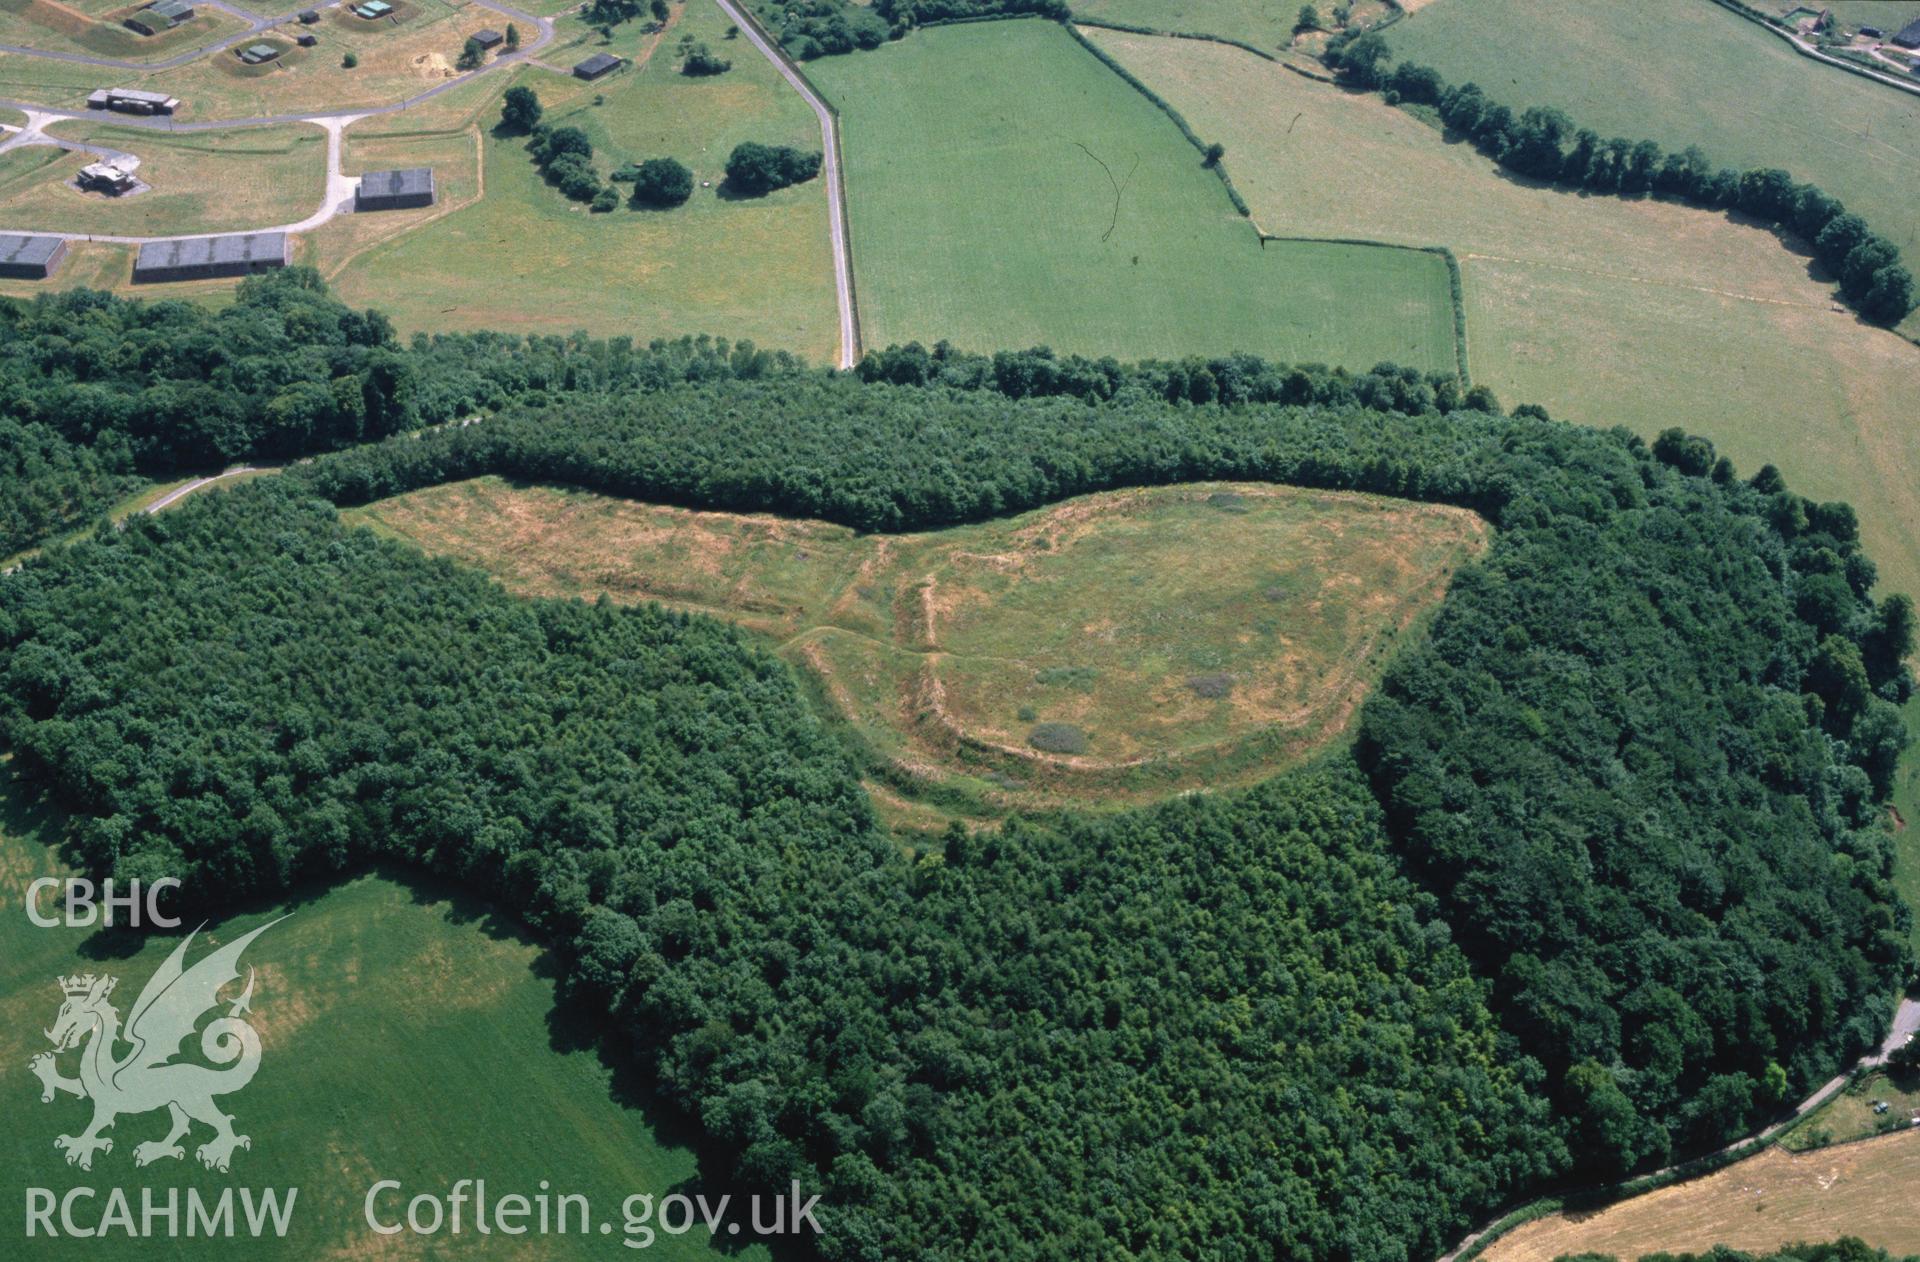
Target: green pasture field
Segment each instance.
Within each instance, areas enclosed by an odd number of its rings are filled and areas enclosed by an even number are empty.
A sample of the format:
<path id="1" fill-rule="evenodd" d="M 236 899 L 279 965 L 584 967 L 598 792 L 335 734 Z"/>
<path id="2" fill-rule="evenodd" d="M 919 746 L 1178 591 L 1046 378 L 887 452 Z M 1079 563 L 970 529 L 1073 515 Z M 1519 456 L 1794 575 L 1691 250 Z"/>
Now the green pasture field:
<path id="1" fill-rule="evenodd" d="M 719 196 L 726 156 L 746 139 L 819 148 L 818 124 L 802 99 L 747 42 L 723 38 L 728 21 L 713 0 L 691 0 L 669 34 L 690 33 L 733 59 L 733 70 L 706 80 L 679 75 L 666 46 L 644 65 L 591 85 L 536 68 L 485 79 L 490 99 L 482 112 L 485 198 L 357 257 L 334 280 L 344 300 L 386 310 L 403 330 L 473 328 L 545 333 L 588 332 L 644 338 L 704 332 L 795 351 L 817 362 L 830 362 L 838 346 L 826 188 L 819 180 L 762 198 L 734 200 Z M 621 208 L 596 215 L 543 182 L 525 150 L 525 138 L 496 134 L 497 96 L 513 81 L 536 89 L 553 124 L 579 126 L 592 138 L 603 177 L 627 160 L 673 156 L 694 170 L 697 185 L 689 203 L 671 210 Z"/>
<path id="2" fill-rule="evenodd" d="M 1496 99 L 1517 111 L 1532 105 L 1557 105 L 1604 136 L 1649 137 L 1671 150 L 1697 143 L 1722 167 L 1780 166 L 1837 196 L 1910 256 L 1920 258 L 1920 199 L 1914 196 L 1916 170 L 1920 170 L 1920 98 L 1806 60 L 1781 38 L 1713 3 L 1591 4 L 1576 0 L 1439 0 L 1391 27 L 1386 35 L 1396 58 L 1429 63 L 1451 82 L 1477 81 Z M 1595 67 L 1595 73 L 1569 73 L 1572 66 Z"/>
<path id="3" fill-rule="evenodd" d="M 1436 371 L 1455 367 L 1445 263 L 1433 256 L 1361 246 L 1260 244 L 1195 151 L 1161 112 L 1054 24 L 1023 19 L 936 28 L 867 54 L 819 59 L 808 72 L 843 113 L 853 256 L 866 344 L 944 340 L 978 351 L 1046 344 L 1057 350 L 1132 359 L 1236 351 L 1367 368 L 1384 359 Z"/>
<path id="4" fill-rule="evenodd" d="M 299 1189 L 286 1239 L 36 1240 L 26 1247 L 33 1258 L 308 1259 L 380 1256 L 602 1258 L 621 1253 L 620 1205 L 630 1194 L 693 1190 L 696 1158 L 646 1105 L 646 1085 L 596 1046 L 594 1031 L 556 1004 L 547 954 L 518 928 L 473 897 L 404 871 L 364 875 L 208 924 L 190 954 L 290 912 L 252 944 L 243 962 L 257 970 L 252 1010 L 264 1047 L 260 1070 L 246 1089 L 220 1100 L 253 1145 L 236 1153 L 228 1176 L 205 1171 L 192 1154 L 208 1133 L 197 1127 L 184 1159 L 135 1168 L 133 1147 L 165 1131 L 164 1113 L 122 1116 L 110 1132 L 115 1144 L 87 1173 L 66 1165 L 52 1138 L 85 1127 L 88 1106 L 64 1094 L 45 1104 L 25 1062 L 50 1046 L 44 1036 L 62 999 L 57 976 L 109 972 L 123 979 L 114 994 L 122 1017 L 178 938 L 91 929 L 35 928 L 24 915 L 24 890 L 36 876 L 67 874 L 57 857 L 60 816 L 35 803 L 0 763 L 0 1065 L 0 1158 L 13 1191 L 0 1210 L 0 1233 L 24 1240 L 24 1187 L 100 1189 L 91 1211 L 98 1216 L 108 1187 L 141 1188 L 196 1188 L 208 1198 L 228 1187 Z M 474 1234 L 381 1238 L 366 1229 L 362 1202 L 379 1178 L 442 1196 L 461 1177 L 486 1178 L 491 1195 L 572 1191 L 589 1196 L 595 1220 L 613 1220 L 614 1235 L 528 1237 L 509 1242 Z M 698 1226 L 684 1237 L 659 1236 L 643 1256 L 687 1259 L 719 1257 Z M 763 1262 L 768 1252 L 753 1244 L 738 1256 Z"/>
<path id="5" fill-rule="evenodd" d="M 1089 496 L 999 522 L 904 536 L 865 536 L 825 523 L 681 510 L 488 478 L 406 494 L 347 515 L 431 552 L 478 565 L 523 594 L 653 600 L 728 618 L 767 638 L 808 672 L 813 691 L 875 757 L 877 772 L 910 795 L 972 813 L 1065 803 L 1128 800 L 1260 778 L 1338 738 L 1396 645 L 1438 601 L 1457 566 L 1485 546 L 1485 523 L 1465 511 L 1373 497 L 1265 486 L 1205 484 Z"/>
<path id="6" fill-rule="evenodd" d="M 1773 461 L 1802 494 L 1855 503 L 1870 552 L 1887 587 L 1920 597 L 1920 434 L 1910 422 L 1920 348 L 1837 307 L 1832 289 L 1774 235 L 1719 214 L 1651 200 L 1585 197 L 1511 180 L 1466 144 L 1448 144 L 1438 131 L 1377 99 L 1317 83 L 1220 44 L 1093 31 L 1095 40 L 1182 111 L 1199 132 L 1227 145 L 1227 165 L 1266 231 L 1313 236 L 1343 235 L 1453 248 L 1463 267 L 1471 371 L 1508 405 L 1536 401 L 1557 417 L 1603 426 L 1621 424 L 1649 436 L 1674 423 L 1711 437 L 1745 474 Z"/>
<path id="7" fill-rule="evenodd" d="M 100 68 L 14 53 L 0 53 L 0 95 L 53 107 L 76 108 L 83 106 L 88 95 L 100 85 L 103 72 Z M 122 72 L 116 76 L 115 86 L 138 87 L 142 76 L 134 72 Z M 7 121 L 17 124 L 25 120 L 10 115 Z"/>
<path id="8" fill-rule="evenodd" d="M 243 21 L 221 10 L 201 5 L 192 19 L 173 29 L 145 37 L 120 24 L 142 5 L 137 3 L 81 8 L 56 0 L 0 0 L 0 42 L 23 47 L 134 61 L 162 60 L 246 29 Z"/>
<path id="9" fill-rule="evenodd" d="M 66 184 L 91 157 L 75 152 L 46 168 L 39 179 L 0 194 L 0 212 L 11 226 L 121 235 L 156 236 L 268 227 L 303 219 L 317 207 L 324 191 L 325 135 L 316 126 L 292 125 L 198 133 L 177 133 L 74 121 L 53 126 L 49 134 L 137 153 L 143 159 L 137 175 L 151 186 L 150 191 L 119 198 L 80 192 Z"/>
<path id="10" fill-rule="evenodd" d="M 1281 3 L 1257 3 L 1252 0 L 1085 0 L 1073 6 L 1074 16 L 1147 27 L 1157 30 L 1210 34 L 1235 39 L 1274 52 L 1292 43 L 1293 26 L 1300 6 Z M 1320 3 L 1322 21 L 1331 23 L 1332 3 Z"/>

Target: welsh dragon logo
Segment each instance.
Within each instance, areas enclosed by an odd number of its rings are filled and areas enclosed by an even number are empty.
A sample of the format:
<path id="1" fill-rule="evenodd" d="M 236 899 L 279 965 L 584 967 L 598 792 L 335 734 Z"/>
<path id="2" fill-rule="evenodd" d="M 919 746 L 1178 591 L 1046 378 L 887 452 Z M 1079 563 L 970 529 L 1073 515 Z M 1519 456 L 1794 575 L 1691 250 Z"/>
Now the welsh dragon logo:
<path id="1" fill-rule="evenodd" d="M 171 1063 L 206 1015 L 220 1006 L 218 991 L 237 978 L 241 952 L 275 920 L 242 936 L 187 967 L 184 958 L 199 929 L 189 934 L 153 974 L 128 1014 L 123 1031 L 118 1010 L 108 1001 L 119 979 L 89 974 L 58 979 L 64 998 L 53 1027 L 45 1032 L 55 1049 L 32 1057 L 28 1067 L 43 1082 L 42 1102 L 52 1102 L 62 1092 L 93 1101 L 93 1121 L 80 1136 L 61 1135 L 53 1142 L 71 1164 L 90 1170 L 95 1153 L 111 1153 L 114 1142 L 101 1134 L 121 1116 L 167 1108 L 171 1121 L 165 1138 L 139 1143 L 133 1153 L 136 1166 L 185 1157 L 181 1142 L 195 1121 L 214 1128 L 214 1137 L 197 1148 L 196 1155 L 206 1167 L 227 1173 L 235 1148 L 251 1148 L 250 1137 L 234 1133 L 233 1119 L 216 1105 L 215 1098 L 239 1091 L 253 1079 L 262 1056 L 258 1031 L 241 1017 L 249 1011 L 255 981 L 250 967 L 244 992 L 200 1032 L 200 1052 L 218 1069 L 192 1063 Z M 79 1047 L 79 1077 L 61 1075 L 55 1057 Z M 128 1055 L 115 1057 L 120 1043 L 132 1046 Z"/>

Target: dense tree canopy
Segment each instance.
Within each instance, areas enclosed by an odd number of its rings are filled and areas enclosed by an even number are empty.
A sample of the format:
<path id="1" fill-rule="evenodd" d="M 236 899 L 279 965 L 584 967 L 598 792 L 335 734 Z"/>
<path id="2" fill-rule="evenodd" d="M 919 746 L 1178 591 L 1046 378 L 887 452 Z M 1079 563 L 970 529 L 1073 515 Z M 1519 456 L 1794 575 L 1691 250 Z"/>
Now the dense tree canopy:
<path id="1" fill-rule="evenodd" d="M 484 421 L 325 456 L 278 478 L 53 554 L 0 585 L 0 738 L 81 817 L 89 859 L 127 874 L 185 870 L 199 891 L 262 890 L 387 854 L 470 878 L 570 946 L 569 986 L 617 1015 L 669 1095 L 737 1158 L 744 1183 L 828 1188 L 827 1257 L 1058 1257 L 1058 1252 L 1401 1259 L 1431 1253 L 1477 1214 L 1556 1175 L 1640 1167 L 1750 1127 L 1875 1038 L 1909 957 L 1878 803 L 1899 746 L 1912 608 L 1875 601 L 1850 509 L 1795 497 L 1769 468 L 1743 483 L 1704 441 L 1674 430 L 1656 441 L 1436 404 L 1419 375 L 1303 376 L 1252 361 L 1119 368 L 1036 353 L 986 358 L 902 348 L 871 360 L 872 381 L 799 372 L 699 342 L 652 350 L 419 342 L 423 380 L 530 400 Z M 802 706 L 784 668 L 714 623 L 652 611 L 520 602 L 459 571 L 338 525 L 320 497 L 345 504 L 488 471 L 707 507 L 785 511 L 882 531 L 939 527 L 1117 486 L 1220 477 L 1368 490 L 1471 507 L 1498 527 L 1491 552 L 1457 579 L 1427 642 L 1404 654 L 1364 712 L 1358 751 L 1254 790 L 1095 819 L 1016 824 L 909 857 L 878 836 L 848 761 Z M 1304 404 L 1189 402 L 1200 369 L 1219 398 L 1310 391 Z M 1360 404 L 1354 385 L 1408 392 L 1405 412 Z M 531 406 L 567 380 L 564 406 Z"/>

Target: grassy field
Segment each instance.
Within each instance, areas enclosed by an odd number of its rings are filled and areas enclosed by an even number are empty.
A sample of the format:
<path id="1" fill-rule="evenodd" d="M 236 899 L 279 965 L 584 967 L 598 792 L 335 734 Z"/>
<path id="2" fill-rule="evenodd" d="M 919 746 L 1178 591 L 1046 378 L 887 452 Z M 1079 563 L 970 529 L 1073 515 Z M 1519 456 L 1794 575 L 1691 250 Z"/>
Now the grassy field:
<path id="1" fill-rule="evenodd" d="M 547 955 L 511 924 L 465 895 L 403 873 L 366 876 L 212 923 L 201 940 L 225 940 L 290 910 L 292 917 L 255 941 L 246 960 L 259 970 L 252 1013 L 265 1045 L 259 1074 L 246 1090 L 222 1101 L 253 1146 L 236 1154 L 230 1177 L 205 1172 L 191 1157 L 135 1170 L 131 1148 L 165 1130 L 162 1114 L 124 1117 L 114 1129 L 115 1145 L 88 1173 L 66 1166 L 51 1139 L 85 1125 L 85 1105 L 65 1095 L 46 1105 L 22 1065 L 48 1044 L 42 1034 L 61 1001 L 56 975 L 108 971 L 124 979 L 115 995 L 123 1015 L 175 939 L 131 940 L 98 930 L 35 928 L 21 912 L 25 886 L 34 876 L 63 873 L 54 851 L 58 817 L 30 803 L 0 763 L 0 890 L 10 911 L 0 922 L 0 1060 L 9 1069 L 0 1102 L 0 1156 L 12 1187 L 196 1187 L 213 1196 L 224 1186 L 299 1188 L 292 1229 L 285 1241 L 33 1241 L 34 1258 L 139 1258 L 606 1257 L 607 1238 L 549 1237 L 515 1251 L 476 1235 L 378 1238 L 365 1229 L 361 1206 L 370 1184 L 385 1177 L 441 1196 L 457 1177 L 487 1178 L 492 1195 L 537 1194 L 541 1181 L 590 1196 L 596 1218 L 617 1218 L 621 1199 L 635 1191 L 662 1195 L 697 1178 L 693 1153 L 656 1129 L 643 1105 L 644 1085 L 609 1069 L 580 1018 L 555 1006 Z M 687 1259 L 719 1256 L 698 1229 L 683 1237 L 659 1236 L 648 1255 Z M 23 1238 L 23 1199 L 14 1194 L 0 1207 L 0 1233 Z M 756 1245 L 743 1255 L 758 1262 L 768 1255 Z"/>
<path id="2" fill-rule="evenodd" d="M 1909 420 L 1920 349 L 1835 307 L 1832 290 L 1772 234 L 1716 214 L 1650 201 L 1581 197 L 1512 180 L 1467 146 L 1453 143 L 1403 111 L 1287 73 L 1240 50 L 1207 43 L 1094 32 L 1094 38 L 1183 112 L 1200 132 L 1226 143 L 1229 167 L 1263 227 L 1270 232 L 1353 236 L 1452 247 L 1462 261 L 1473 376 L 1510 404 L 1537 401 L 1558 417 L 1599 425 L 1624 424 L 1648 436 L 1675 422 L 1712 437 L 1745 473 L 1770 460 L 1805 494 L 1857 505 L 1870 549 L 1888 586 L 1920 596 L 1920 437 Z"/>
<path id="3" fill-rule="evenodd" d="M 1159 110 L 1051 23 L 1013 20 L 934 29 L 865 55 L 820 59 L 808 71 L 843 113 L 854 262 L 867 344 L 943 339 L 979 351 L 1044 344 L 1061 351 L 1134 358 L 1239 351 L 1365 367 L 1385 359 L 1436 370 L 1454 366 L 1445 266 L 1430 255 L 1323 244 L 1260 247 L 1196 152 Z"/>
<path id="4" fill-rule="evenodd" d="M 91 156 L 73 152 L 44 168 L 39 178 L 0 193 L 0 212 L 11 226 L 121 235 L 167 235 L 264 227 L 302 219 L 319 204 L 324 188 L 325 136 L 317 127 L 295 125 L 177 134 L 75 121 L 50 127 L 50 134 L 133 152 L 142 158 L 138 174 L 151 191 L 117 198 L 79 191 L 67 184 Z"/>
<path id="5" fill-rule="evenodd" d="M 508 76 L 489 76 L 481 109 L 485 199 L 357 255 L 334 280 L 346 301 L 381 307 L 404 329 L 490 328 L 539 333 L 591 332 L 649 337 L 704 332 L 795 350 L 817 361 L 831 360 L 838 342 L 825 187 L 819 180 L 760 199 L 730 200 L 717 195 L 725 158 L 736 144 L 749 139 L 819 148 L 819 129 L 805 103 L 749 45 L 724 39 L 728 22 L 713 0 L 692 0 L 667 34 L 692 34 L 734 59 L 734 69 L 710 80 L 680 76 L 666 54 L 592 86 L 539 69 L 519 70 L 517 79 L 538 91 L 551 123 L 582 127 L 592 137 L 602 175 L 631 159 L 671 155 L 694 169 L 698 183 L 690 203 L 669 211 L 621 209 L 596 216 L 545 184 L 530 164 L 522 137 L 496 135 L 492 128 Z M 634 22 L 615 29 L 618 40 L 639 37 Z"/>
<path id="6" fill-rule="evenodd" d="M 1484 523 L 1457 509 L 1263 486 L 1200 485 L 1086 497 L 1000 522 L 908 536 L 864 536 L 827 524 L 664 508 L 580 492 L 481 480 L 404 495 L 348 515 L 439 554 L 482 566 L 522 593 L 658 601 L 730 618 L 768 638 L 809 671 L 822 695 L 902 788 L 973 814 L 1092 797 L 1113 801 L 1256 778 L 1338 736 L 1403 633 L 1437 601 L 1456 566 L 1485 544 Z"/>
<path id="7" fill-rule="evenodd" d="M 1074 15 L 1165 30 L 1211 34 L 1239 40 L 1271 51 L 1289 45 L 1299 5 L 1259 3 L 1254 0 L 1086 0 L 1073 6 Z M 1330 20 L 1331 4 L 1322 7 L 1322 19 Z"/>
<path id="8" fill-rule="evenodd" d="M 192 19 L 175 28 L 146 37 L 123 26 L 122 21 L 143 6 L 139 3 L 78 6 L 58 0 L 0 0 L 0 43 L 57 52 L 77 53 L 121 60 L 156 61 L 214 42 L 245 29 L 243 21 L 222 10 L 201 6 Z"/>
<path id="9" fill-rule="evenodd" d="M 1839 197 L 1903 250 L 1920 257 L 1920 199 L 1914 196 L 1914 171 L 1920 168 L 1920 98 L 1805 60 L 1780 38 L 1712 3 L 1591 4 L 1576 0 L 1440 0 L 1392 27 L 1387 36 L 1396 56 L 1430 63 L 1451 81 L 1475 80 L 1514 111 L 1536 104 L 1558 105 L 1601 134 L 1654 139 L 1670 149 L 1698 143 L 1721 166 L 1781 166 Z M 1566 73 L 1572 64 L 1605 66 L 1605 73 Z"/>
<path id="10" fill-rule="evenodd" d="M 230 50 L 149 77 L 141 86 L 180 97 L 182 119 L 222 119 L 262 113 L 284 113 L 378 106 L 406 99 L 457 75 L 454 66 L 468 36 L 485 27 L 504 31 L 509 21 L 502 15 L 477 3 L 460 6 L 416 0 L 403 23 L 367 22 L 340 8 L 324 11 L 321 22 L 309 28 L 290 21 L 275 29 L 270 41 L 289 46 L 281 58 L 262 66 L 247 66 Z M 291 45 L 295 32 L 312 32 L 319 42 L 309 50 Z M 359 62 L 352 70 L 342 66 L 343 56 L 351 50 Z M 535 33 L 530 29 L 520 33 L 529 41 Z"/>
<path id="11" fill-rule="evenodd" d="M 77 108 L 83 106 L 89 93 L 100 86 L 103 72 L 100 68 L 14 53 L 0 53 L 0 95 L 54 107 Z M 116 76 L 115 86 L 138 86 L 139 75 L 123 73 Z M 18 123 L 21 119 L 10 117 L 8 121 Z"/>
<path id="12" fill-rule="evenodd" d="M 1555 1215 L 1521 1227 L 1494 1243 L 1481 1255 L 1485 1262 L 1544 1262 L 1568 1254 L 1599 1252 L 1630 1260 L 1653 1252 L 1702 1252 L 1716 1244 L 1757 1253 L 1800 1241 L 1856 1236 L 1897 1256 L 1920 1253 L 1920 1200 L 1912 1192 L 1920 1182 L 1920 1130 L 1799 1156 L 1777 1148 L 1703 1178 L 1645 1194 L 1596 1213 Z"/>
<path id="13" fill-rule="evenodd" d="M 1842 1143 L 1910 1127 L 1920 1115 L 1920 1072 L 1875 1072 L 1858 1079 L 1832 1101 L 1782 1138 L 1782 1145 L 1795 1152 L 1817 1149 L 1833 1143 Z M 1885 1112 L 1876 1111 L 1879 1104 L 1888 1106 Z"/>

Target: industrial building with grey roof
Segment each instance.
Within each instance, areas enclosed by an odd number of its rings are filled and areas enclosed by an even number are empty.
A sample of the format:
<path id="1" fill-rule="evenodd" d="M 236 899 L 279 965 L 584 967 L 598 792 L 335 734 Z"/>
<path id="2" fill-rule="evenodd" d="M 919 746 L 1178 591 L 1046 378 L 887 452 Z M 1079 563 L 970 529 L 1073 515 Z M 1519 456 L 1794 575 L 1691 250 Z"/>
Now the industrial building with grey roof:
<path id="1" fill-rule="evenodd" d="M 210 237 L 177 238 L 147 242 L 140 247 L 132 275 L 136 284 L 247 275 L 286 266 L 290 256 L 289 240 L 285 232 L 264 232 Z"/>

